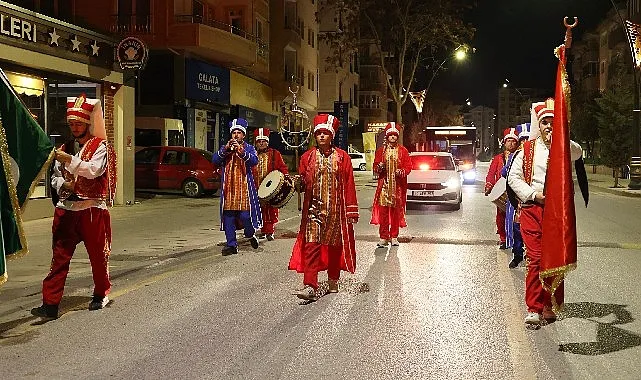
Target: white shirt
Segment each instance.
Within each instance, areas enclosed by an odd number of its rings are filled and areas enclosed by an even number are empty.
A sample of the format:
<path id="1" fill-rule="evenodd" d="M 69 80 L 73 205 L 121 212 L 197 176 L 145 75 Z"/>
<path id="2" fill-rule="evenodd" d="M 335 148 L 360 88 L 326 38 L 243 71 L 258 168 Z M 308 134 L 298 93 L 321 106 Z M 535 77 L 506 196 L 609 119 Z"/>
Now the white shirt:
<path id="1" fill-rule="evenodd" d="M 105 172 L 107 164 L 107 152 L 106 145 L 103 143 L 98 146 L 90 161 L 84 161 L 80 159 L 82 153 L 84 148 L 72 156 L 72 162 L 65 168 L 76 178 L 79 176 L 91 179 L 99 177 Z M 61 200 L 57 203 L 56 207 L 68 210 L 78 211 L 93 207 L 104 209 L 107 208 L 105 200 L 99 199 L 82 198 L 78 201 Z M 54 161 L 53 174 L 51 180 L 52 187 L 59 193 L 65 181 L 61 169 L 62 164 L 58 161 Z"/>
<path id="2" fill-rule="evenodd" d="M 528 184 L 525 180 L 523 169 L 523 150 L 518 151 L 511 165 L 507 178 L 507 183 L 513 190 L 519 199 L 523 202 L 534 201 L 536 193 L 542 193 L 544 188 L 549 154 L 549 149 L 545 144 L 540 135 L 535 141 L 534 156 L 533 163 L 531 184 Z M 577 143 L 570 140 L 570 150 L 571 160 L 574 161 L 582 156 L 582 147 Z"/>

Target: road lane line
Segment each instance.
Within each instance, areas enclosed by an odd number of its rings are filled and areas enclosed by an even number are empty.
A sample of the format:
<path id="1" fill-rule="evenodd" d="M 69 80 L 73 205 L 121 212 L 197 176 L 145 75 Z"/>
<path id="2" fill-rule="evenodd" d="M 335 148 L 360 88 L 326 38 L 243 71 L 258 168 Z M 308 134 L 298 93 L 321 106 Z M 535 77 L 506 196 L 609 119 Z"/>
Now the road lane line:
<path id="1" fill-rule="evenodd" d="M 537 374 L 533 364 L 533 354 L 529 337 L 527 336 L 523 322 L 523 314 L 518 297 L 522 292 L 520 289 L 516 289 L 513 283 L 505 251 L 497 250 L 498 278 L 500 282 L 504 307 L 502 308 L 506 324 L 508 348 L 513 372 L 513 379 L 537 379 Z"/>

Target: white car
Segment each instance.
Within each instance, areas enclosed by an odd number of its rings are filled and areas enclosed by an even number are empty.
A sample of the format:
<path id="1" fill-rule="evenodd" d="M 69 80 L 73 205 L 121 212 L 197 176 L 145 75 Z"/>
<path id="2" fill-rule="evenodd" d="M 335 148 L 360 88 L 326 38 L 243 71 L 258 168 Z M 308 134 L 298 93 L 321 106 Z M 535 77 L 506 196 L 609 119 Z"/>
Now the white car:
<path id="1" fill-rule="evenodd" d="M 366 169 L 366 161 L 364 153 L 349 153 L 349 155 L 351 159 L 353 169 L 356 170 L 365 171 Z"/>
<path id="2" fill-rule="evenodd" d="M 458 210 L 462 201 L 462 177 L 456 166 L 452 154 L 445 152 L 413 152 L 409 154 L 412 161 L 412 170 L 408 176 L 407 203 L 443 204 L 450 205 L 454 210 Z"/>

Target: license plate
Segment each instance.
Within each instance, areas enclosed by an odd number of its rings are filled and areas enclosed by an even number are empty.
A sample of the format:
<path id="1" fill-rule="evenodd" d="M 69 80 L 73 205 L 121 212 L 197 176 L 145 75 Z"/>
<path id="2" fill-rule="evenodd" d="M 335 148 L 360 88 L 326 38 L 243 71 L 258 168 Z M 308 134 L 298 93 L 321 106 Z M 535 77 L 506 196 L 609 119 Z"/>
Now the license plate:
<path id="1" fill-rule="evenodd" d="M 413 191 L 413 195 L 416 196 L 432 196 L 434 195 L 434 191 Z"/>

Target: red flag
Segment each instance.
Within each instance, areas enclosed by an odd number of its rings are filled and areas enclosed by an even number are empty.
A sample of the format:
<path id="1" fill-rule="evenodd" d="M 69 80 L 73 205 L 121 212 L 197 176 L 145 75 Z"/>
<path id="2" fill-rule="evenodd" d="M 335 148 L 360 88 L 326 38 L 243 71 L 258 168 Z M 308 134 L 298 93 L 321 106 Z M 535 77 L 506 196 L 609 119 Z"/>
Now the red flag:
<path id="1" fill-rule="evenodd" d="M 552 138 L 545 184 L 545 204 L 543 213 L 542 232 L 542 249 L 540 278 L 545 289 L 552 294 L 553 307 L 558 310 L 564 299 L 556 299 L 555 292 L 564 279 L 566 273 L 576 267 L 577 253 L 576 219 L 574 199 L 568 116 L 569 88 L 565 67 L 566 57 L 566 47 L 562 45 L 558 48 L 557 53 L 559 60 L 556 82 Z"/>

